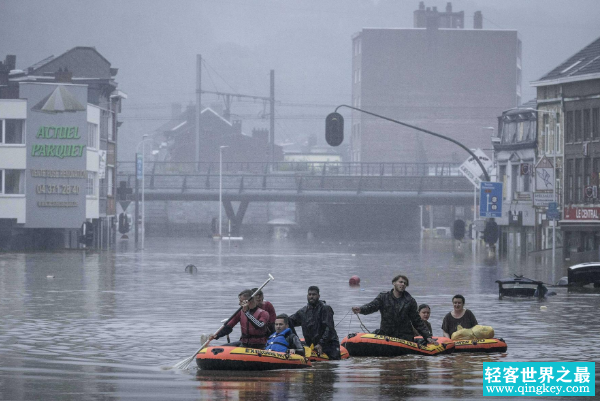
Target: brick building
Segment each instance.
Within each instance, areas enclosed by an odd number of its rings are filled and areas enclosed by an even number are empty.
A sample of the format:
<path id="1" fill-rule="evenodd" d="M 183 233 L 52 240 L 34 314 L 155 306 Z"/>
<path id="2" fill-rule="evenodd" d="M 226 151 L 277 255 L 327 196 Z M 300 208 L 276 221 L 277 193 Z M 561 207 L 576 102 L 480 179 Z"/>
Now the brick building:
<path id="1" fill-rule="evenodd" d="M 558 193 L 562 195 L 558 200 L 563 213 L 559 226 L 563 239 L 564 257 L 572 263 L 584 261 L 598 260 L 600 245 L 600 198 L 598 191 L 600 168 L 600 37 L 579 51 L 538 80 L 530 84 L 537 88 L 538 106 L 538 154 L 552 156 L 556 153 L 557 162 L 556 187 Z"/>
<path id="2" fill-rule="evenodd" d="M 521 82 L 521 43 L 516 30 L 483 30 L 481 13 L 475 13 L 474 29 L 464 29 L 464 14 L 453 12 L 449 3 L 445 12 L 427 8 L 421 2 L 419 10 L 415 11 L 413 28 L 365 28 L 353 36 L 353 48 L 352 105 L 376 113 L 452 137 L 471 148 L 489 148 L 489 134 L 483 127 L 496 126 L 497 116 L 504 111 L 520 104 Z M 468 154 L 444 141 L 386 121 L 353 111 L 351 131 L 351 156 L 353 161 L 371 162 L 464 161 Z"/>

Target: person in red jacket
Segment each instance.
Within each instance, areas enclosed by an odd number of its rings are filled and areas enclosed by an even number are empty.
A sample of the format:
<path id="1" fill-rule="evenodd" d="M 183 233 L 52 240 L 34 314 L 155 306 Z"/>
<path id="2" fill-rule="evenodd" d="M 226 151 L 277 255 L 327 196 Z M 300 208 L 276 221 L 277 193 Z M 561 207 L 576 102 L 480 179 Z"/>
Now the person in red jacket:
<path id="1" fill-rule="evenodd" d="M 263 349 L 269 336 L 268 327 L 269 313 L 258 307 L 256 298 L 252 298 L 252 291 L 248 289 L 243 291 L 238 295 L 239 299 L 239 303 L 242 308 L 219 332 L 210 336 L 210 340 L 217 339 L 226 336 L 232 332 L 235 326 L 239 321 L 241 328 L 241 337 L 239 341 L 226 344 L 224 346 L 255 348 Z"/>
<path id="2" fill-rule="evenodd" d="M 273 334 L 275 331 L 275 322 L 277 314 L 276 313 L 273 305 L 268 301 L 264 301 L 264 295 L 261 289 L 256 293 L 255 298 L 256 298 L 258 307 L 269 313 L 269 319 L 268 323 L 269 335 Z M 259 289 L 254 287 L 251 291 L 253 293 Z"/>

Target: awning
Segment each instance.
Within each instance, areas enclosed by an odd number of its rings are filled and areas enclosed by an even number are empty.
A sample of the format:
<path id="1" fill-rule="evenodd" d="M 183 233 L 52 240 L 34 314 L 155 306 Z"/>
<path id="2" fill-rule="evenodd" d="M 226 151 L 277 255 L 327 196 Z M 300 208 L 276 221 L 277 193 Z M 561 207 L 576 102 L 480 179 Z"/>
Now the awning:
<path id="1" fill-rule="evenodd" d="M 563 231 L 583 231 L 585 232 L 600 231 L 600 221 L 596 220 L 588 221 L 559 220 L 559 228 Z"/>

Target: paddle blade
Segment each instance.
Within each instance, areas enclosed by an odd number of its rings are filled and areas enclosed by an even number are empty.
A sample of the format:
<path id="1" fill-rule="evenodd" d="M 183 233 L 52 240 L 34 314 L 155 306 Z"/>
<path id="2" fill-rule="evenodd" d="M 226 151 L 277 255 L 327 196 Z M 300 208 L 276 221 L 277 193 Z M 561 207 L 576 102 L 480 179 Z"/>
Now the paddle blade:
<path id="1" fill-rule="evenodd" d="M 196 354 L 193 355 L 179 362 L 172 367 L 175 369 L 182 369 L 184 370 L 188 368 L 190 364 L 194 359 L 196 355 Z"/>

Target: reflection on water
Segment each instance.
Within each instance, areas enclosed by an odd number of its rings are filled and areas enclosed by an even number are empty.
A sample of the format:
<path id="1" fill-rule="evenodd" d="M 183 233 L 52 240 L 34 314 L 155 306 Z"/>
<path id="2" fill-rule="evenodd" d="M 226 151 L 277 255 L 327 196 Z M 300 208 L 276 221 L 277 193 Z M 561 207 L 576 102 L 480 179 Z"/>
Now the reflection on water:
<path id="1" fill-rule="evenodd" d="M 229 245 L 202 239 L 147 239 L 145 253 L 135 252 L 131 243 L 119 242 L 115 252 L 54 252 L 0 255 L 0 399 L 54 399 L 79 400 L 87 396 L 105 399 L 283 399 L 314 400 L 422 398 L 481 399 L 482 365 L 484 361 L 597 361 L 600 354 L 600 338 L 595 334 L 600 326 L 600 294 L 596 292 L 571 292 L 556 288 L 557 296 L 542 301 L 530 300 L 498 299 L 496 279 L 518 274 L 548 282 L 566 274 L 561 267 L 553 271 L 541 264 L 504 262 L 473 256 L 470 248 L 456 249 L 444 242 L 403 244 L 295 242 L 291 241 L 266 243 L 247 241 Z M 271 272 L 276 280 L 265 288 L 265 298 L 273 303 L 278 313 L 293 313 L 305 304 L 308 285 L 319 285 L 322 298 L 334 309 L 336 323 L 346 318 L 337 328 L 340 337 L 360 330 L 357 319 L 346 316 L 350 306 L 363 304 L 391 287 L 391 278 L 399 272 L 410 276 L 409 292 L 420 302 L 431 305 L 434 334 L 441 335 L 442 316 L 451 310 L 451 297 L 458 292 L 466 297 L 466 307 L 473 311 L 481 324 L 491 325 L 508 342 L 508 353 L 487 355 L 457 354 L 434 357 L 410 356 L 394 358 L 353 358 L 344 361 L 316 364 L 312 370 L 264 372 L 204 372 L 191 367 L 185 371 L 164 370 L 197 350 L 201 333 L 214 332 L 237 306 L 236 294 L 243 288 L 261 285 Z M 379 326 L 379 314 L 360 317 L 371 331 Z M 361 276 L 361 288 L 348 287 L 349 276 Z M 189 263 L 198 267 L 195 276 L 184 272 Z"/>

